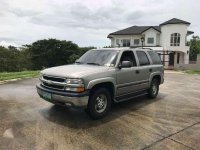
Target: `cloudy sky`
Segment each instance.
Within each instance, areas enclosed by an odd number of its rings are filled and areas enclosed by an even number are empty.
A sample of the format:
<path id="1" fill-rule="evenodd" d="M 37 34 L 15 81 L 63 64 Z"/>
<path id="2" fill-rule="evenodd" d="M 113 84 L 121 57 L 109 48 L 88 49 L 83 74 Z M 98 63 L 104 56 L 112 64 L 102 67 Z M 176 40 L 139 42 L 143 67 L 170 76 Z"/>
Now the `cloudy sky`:
<path id="1" fill-rule="evenodd" d="M 62 40 L 70 40 L 76 43 L 80 46 L 93 46 L 102 47 L 110 44 L 110 40 L 106 38 L 109 33 L 134 25 L 157 25 L 172 18 L 179 18 L 191 22 L 189 29 L 195 32 L 195 35 L 200 35 L 200 1 L 198 0 L 0 0 L 0 45 L 7 45 L 11 44 L 15 46 L 19 46 L 24 44 L 28 44 L 40 39 L 49 38 L 56 38 Z"/>

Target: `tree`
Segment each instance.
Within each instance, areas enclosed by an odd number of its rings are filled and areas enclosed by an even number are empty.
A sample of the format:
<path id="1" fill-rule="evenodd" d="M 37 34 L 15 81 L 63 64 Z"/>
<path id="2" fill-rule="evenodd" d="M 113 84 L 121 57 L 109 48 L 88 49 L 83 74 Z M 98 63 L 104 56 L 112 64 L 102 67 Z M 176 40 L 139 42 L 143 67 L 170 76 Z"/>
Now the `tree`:
<path id="1" fill-rule="evenodd" d="M 190 60 L 196 61 L 197 55 L 198 54 L 200 53 L 200 40 L 199 36 L 193 36 L 189 43 L 190 45 L 190 56 L 189 54 Z"/>
<path id="2" fill-rule="evenodd" d="M 30 45 L 26 45 L 26 46 L 30 51 L 31 58 L 32 64 L 33 66 L 31 67 L 35 70 L 38 70 L 43 68 L 50 67 L 67 64 L 71 62 L 70 57 L 73 54 L 77 54 L 78 56 L 78 45 L 69 41 L 62 40 L 64 41 L 62 41 L 54 39 L 43 39 L 45 40 L 41 40 L 37 41 Z"/>
<path id="3" fill-rule="evenodd" d="M 88 47 L 79 47 L 79 57 L 83 55 L 83 54 L 89 50 L 94 49 L 96 49 L 96 47 L 90 46 Z"/>
<path id="4" fill-rule="evenodd" d="M 10 46 L 7 48 L 0 46 L 0 71 L 21 71 L 20 67 L 21 68 L 19 61 L 20 56 L 20 52 L 16 47 Z"/>
<path id="5" fill-rule="evenodd" d="M 7 48 L 0 46 L 0 72 L 2 71 L 6 71 L 8 72 L 13 71 L 34 70 L 40 70 L 44 68 L 74 63 L 76 59 L 77 59 L 86 52 L 91 49 L 93 49 L 96 47 L 81 47 L 83 48 L 78 47 L 78 45 L 70 41 L 67 41 L 63 40 L 63 41 L 55 39 L 46 39 L 42 40 L 39 40 L 31 44 L 27 45 L 23 45 L 23 46 L 19 48 L 13 47 L 15 46 L 10 46 Z"/>

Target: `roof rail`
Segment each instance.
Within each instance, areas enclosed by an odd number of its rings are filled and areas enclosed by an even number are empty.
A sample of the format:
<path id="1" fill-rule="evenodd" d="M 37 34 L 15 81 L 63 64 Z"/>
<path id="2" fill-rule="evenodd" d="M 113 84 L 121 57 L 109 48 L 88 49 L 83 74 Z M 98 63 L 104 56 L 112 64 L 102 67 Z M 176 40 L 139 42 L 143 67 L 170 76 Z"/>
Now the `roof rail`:
<path id="1" fill-rule="evenodd" d="M 136 48 L 144 49 L 153 50 L 153 49 L 145 47 L 129 47 L 131 48 L 138 49 Z"/>

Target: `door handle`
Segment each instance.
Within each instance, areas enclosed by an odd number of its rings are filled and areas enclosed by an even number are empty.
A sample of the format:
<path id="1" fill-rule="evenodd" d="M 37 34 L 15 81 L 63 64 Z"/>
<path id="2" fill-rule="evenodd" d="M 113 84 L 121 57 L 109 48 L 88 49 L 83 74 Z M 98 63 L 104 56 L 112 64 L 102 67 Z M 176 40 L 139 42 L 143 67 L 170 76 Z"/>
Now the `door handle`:
<path id="1" fill-rule="evenodd" d="M 136 74 L 139 74 L 139 70 L 136 70 Z"/>
<path id="2" fill-rule="evenodd" d="M 152 69 L 149 69 L 149 72 L 152 72 Z"/>

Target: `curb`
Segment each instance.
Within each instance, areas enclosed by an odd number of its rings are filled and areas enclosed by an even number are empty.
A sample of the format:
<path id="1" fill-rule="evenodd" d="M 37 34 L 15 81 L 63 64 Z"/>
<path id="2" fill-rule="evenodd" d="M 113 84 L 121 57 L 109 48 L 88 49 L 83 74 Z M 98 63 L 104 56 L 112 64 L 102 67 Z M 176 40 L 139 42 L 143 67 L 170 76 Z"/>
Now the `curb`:
<path id="1" fill-rule="evenodd" d="M 0 85 L 5 84 L 11 82 L 17 81 L 25 79 L 37 78 L 35 77 L 28 77 L 26 78 L 20 78 L 12 79 L 8 80 L 0 81 Z"/>

